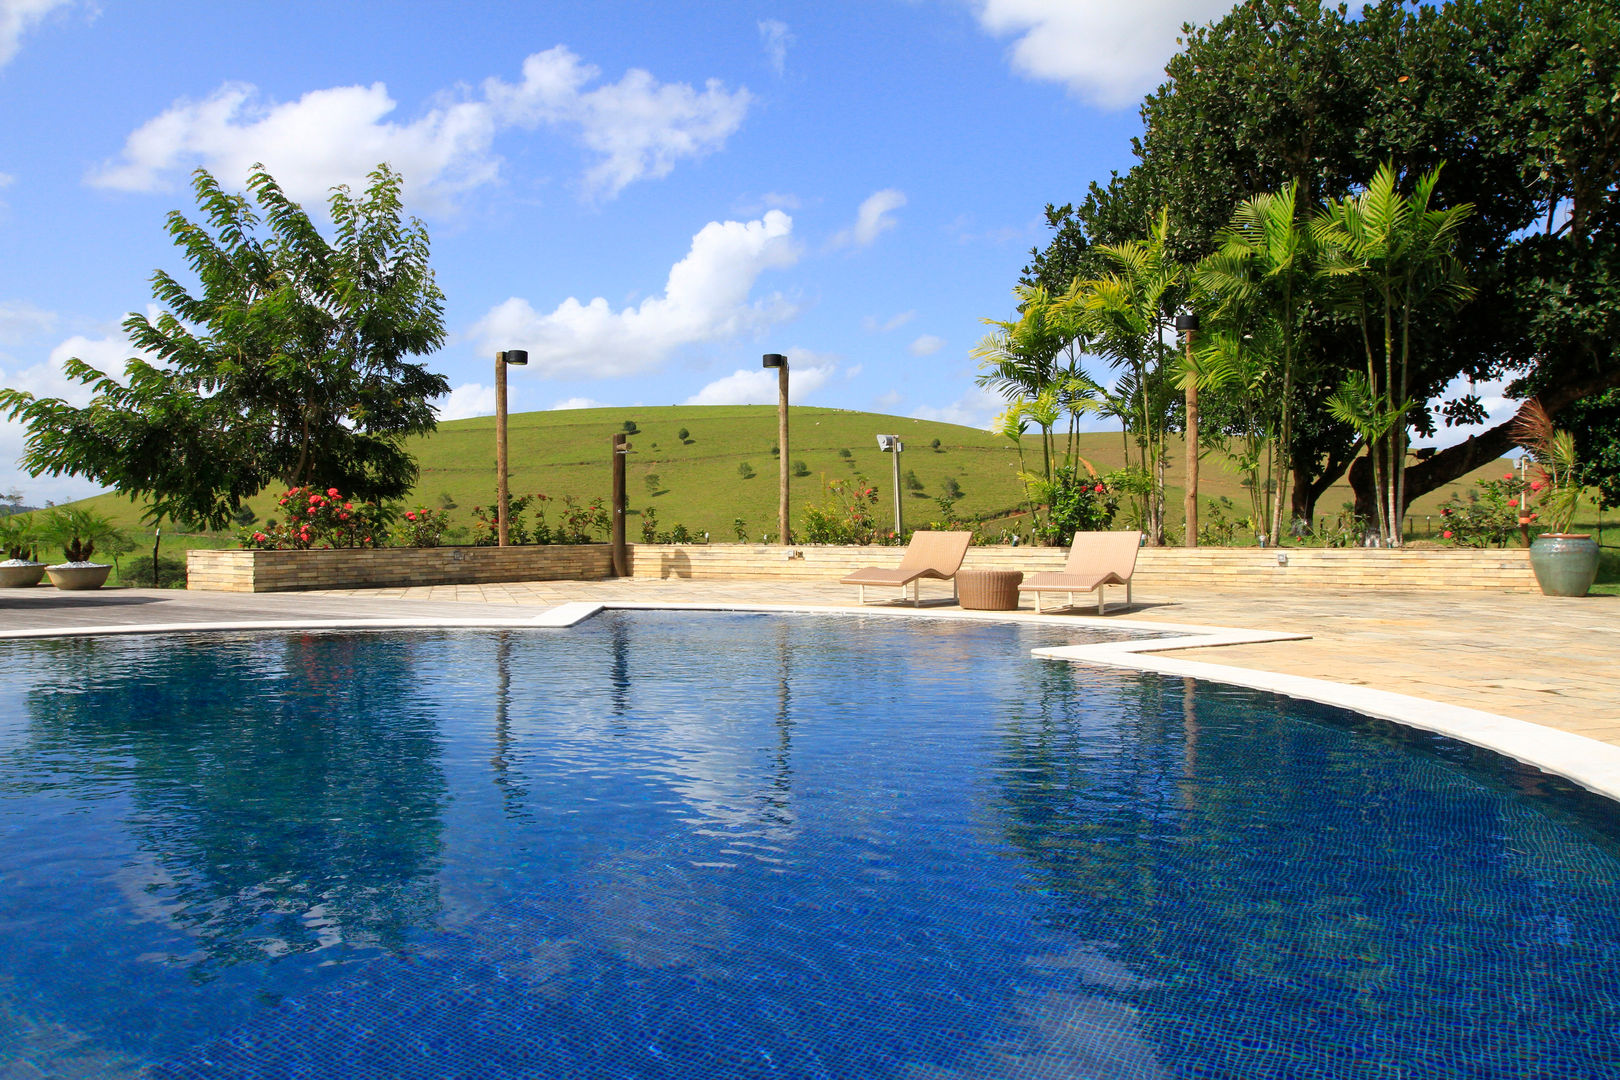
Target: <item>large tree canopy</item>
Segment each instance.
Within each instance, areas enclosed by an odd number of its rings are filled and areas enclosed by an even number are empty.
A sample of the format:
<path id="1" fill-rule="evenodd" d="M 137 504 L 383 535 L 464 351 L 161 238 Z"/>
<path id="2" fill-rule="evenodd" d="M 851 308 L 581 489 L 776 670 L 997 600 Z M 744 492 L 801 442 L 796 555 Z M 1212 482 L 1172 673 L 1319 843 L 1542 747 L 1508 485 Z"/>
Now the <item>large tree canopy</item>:
<path id="1" fill-rule="evenodd" d="M 1240 201 L 1295 184 L 1300 215 L 1361 192 L 1381 163 L 1390 162 L 1405 189 L 1443 163 L 1436 205 L 1474 207 L 1459 231 L 1455 255 L 1465 266 L 1477 299 L 1454 313 L 1432 313 L 1411 326 L 1409 389 L 1415 404 L 1408 421 L 1422 435 L 1445 423 L 1477 422 L 1483 413 L 1471 393 L 1428 407 L 1454 380 L 1512 378 L 1515 396 L 1537 395 L 1554 416 L 1574 402 L 1620 384 L 1620 186 L 1620 0 L 1454 0 L 1438 5 L 1382 0 L 1356 13 L 1315 0 L 1248 0 L 1209 27 L 1187 28 L 1182 50 L 1166 66 L 1167 79 L 1143 104 L 1144 135 L 1134 143 L 1138 162 L 1129 172 L 1092 185 L 1079 206 L 1047 207 L 1054 238 L 1025 268 L 1024 280 L 1060 294 L 1074 277 L 1093 275 L 1097 245 L 1146 236 L 1160 206 L 1168 209 L 1170 249 L 1186 262 L 1209 255 Z M 1290 432 L 1294 513 L 1310 518 L 1317 495 L 1343 473 L 1356 435 L 1324 409 L 1326 397 L 1363 353 L 1359 331 L 1329 304 L 1311 304 L 1302 310 L 1292 399 L 1300 421 Z M 1410 467 L 1405 501 L 1449 482 L 1511 447 L 1509 421 Z M 1371 516 L 1373 481 L 1364 457 L 1350 474 Z"/>
<path id="2" fill-rule="evenodd" d="M 167 227 L 200 285 L 200 293 L 160 269 L 154 275 L 154 294 L 163 309 L 155 321 L 133 313 L 122 324 L 139 355 L 128 360 L 121 380 L 72 358 L 66 373 L 95 392 L 86 408 L 9 389 L 0 390 L 0 408 L 29 425 L 23 464 L 35 475 L 81 475 L 149 501 L 149 514 L 224 526 L 242 501 L 274 483 L 332 485 L 361 498 L 397 498 L 411 489 L 418 471 L 402 440 L 436 426 L 431 399 L 449 392 L 445 378 L 406 358 L 429 353 L 443 344 L 443 298 L 429 266 L 429 239 L 419 220 L 402 221 L 401 178 L 383 164 L 360 197 L 340 185 L 328 201 L 336 239 L 329 243 L 302 208 L 290 200 L 262 166 L 255 167 L 245 196 L 227 192 L 203 169 L 193 182 L 206 227 L 172 211 Z"/>

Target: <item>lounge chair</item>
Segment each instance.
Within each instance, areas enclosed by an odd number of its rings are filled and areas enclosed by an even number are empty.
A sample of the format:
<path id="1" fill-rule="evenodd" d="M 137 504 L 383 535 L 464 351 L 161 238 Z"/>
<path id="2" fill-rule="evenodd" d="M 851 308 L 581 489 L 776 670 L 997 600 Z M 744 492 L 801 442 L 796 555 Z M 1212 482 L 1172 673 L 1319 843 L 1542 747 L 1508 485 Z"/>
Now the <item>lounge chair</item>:
<path id="1" fill-rule="evenodd" d="M 953 600 L 956 596 L 955 575 L 965 557 L 972 535 L 969 531 L 934 531 L 920 530 L 914 533 L 898 568 L 888 569 L 875 567 L 863 568 L 841 579 L 841 583 L 858 585 L 860 589 L 860 602 L 865 604 L 864 589 L 868 586 L 898 587 L 901 591 L 901 600 L 908 584 L 912 586 L 914 606 L 920 606 L 920 580 L 924 578 L 953 581 Z"/>
<path id="2" fill-rule="evenodd" d="M 1042 612 L 1041 597 L 1044 592 L 1064 592 L 1068 594 L 1068 606 L 1074 606 L 1074 594 L 1096 590 L 1098 614 L 1104 614 L 1105 589 L 1106 585 L 1125 585 L 1127 592 L 1127 605 L 1131 604 L 1131 580 L 1141 543 L 1141 531 L 1093 532 L 1076 534 L 1063 571 L 1036 573 L 1024 579 L 1018 589 L 1035 593 L 1036 612 Z"/>

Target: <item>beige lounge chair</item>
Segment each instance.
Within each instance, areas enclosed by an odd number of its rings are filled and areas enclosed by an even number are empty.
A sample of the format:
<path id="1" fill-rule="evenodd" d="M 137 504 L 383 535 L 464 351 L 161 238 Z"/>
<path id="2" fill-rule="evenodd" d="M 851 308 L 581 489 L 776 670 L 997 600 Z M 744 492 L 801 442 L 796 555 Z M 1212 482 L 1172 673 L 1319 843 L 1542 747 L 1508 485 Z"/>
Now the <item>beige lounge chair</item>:
<path id="1" fill-rule="evenodd" d="M 1068 594 L 1068 606 L 1074 606 L 1074 594 L 1095 591 L 1097 595 L 1098 614 L 1104 614 L 1105 586 L 1123 584 L 1127 591 L 1127 605 L 1131 604 L 1131 580 L 1141 543 L 1141 531 L 1093 532 L 1076 534 L 1063 571 L 1036 573 L 1024 579 L 1018 589 L 1035 593 L 1036 612 L 1042 612 L 1041 597 L 1044 592 L 1064 592 Z"/>
<path id="2" fill-rule="evenodd" d="M 888 569 L 875 567 L 863 568 L 841 579 L 841 583 L 858 585 L 860 589 L 860 602 L 865 604 L 864 589 L 868 586 L 898 587 L 901 591 L 901 600 L 908 584 L 912 586 L 914 606 L 920 606 L 920 579 L 927 578 L 953 581 L 953 600 L 956 596 L 955 575 L 965 557 L 972 535 L 969 531 L 937 531 L 919 530 L 914 533 L 898 568 Z"/>

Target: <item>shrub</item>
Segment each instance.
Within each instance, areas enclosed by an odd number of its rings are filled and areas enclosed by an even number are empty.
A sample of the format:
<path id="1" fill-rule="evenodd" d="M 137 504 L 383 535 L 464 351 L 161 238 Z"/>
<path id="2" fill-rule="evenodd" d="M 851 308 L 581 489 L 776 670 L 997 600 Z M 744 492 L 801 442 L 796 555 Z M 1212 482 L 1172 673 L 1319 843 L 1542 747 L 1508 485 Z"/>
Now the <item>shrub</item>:
<path id="1" fill-rule="evenodd" d="M 747 524 L 744 518 L 739 517 L 734 519 L 733 523 L 735 536 L 738 542 L 748 542 Z"/>
<path id="2" fill-rule="evenodd" d="M 941 441 L 938 437 L 931 440 L 930 446 L 934 451 L 939 452 L 941 451 Z"/>
<path id="3" fill-rule="evenodd" d="M 424 548 L 440 546 L 449 527 L 449 513 L 444 510 L 430 510 L 424 507 L 419 507 L 405 512 L 395 526 L 393 540 L 400 546 Z"/>
<path id="4" fill-rule="evenodd" d="M 740 478 L 745 480 L 754 478 L 756 473 L 752 466 L 746 462 L 738 464 L 737 473 Z"/>
<path id="5" fill-rule="evenodd" d="M 634 435 L 639 433 L 639 429 L 637 423 L 633 420 L 625 420 L 622 425 L 622 431 L 627 434 Z"/>
<path id="6" fill-rule="evenodd" d="M 678 430 L 677 435 L 678 439 L 684 444 L 688 444 L 691 442 L 689 430 L 683 427 Z"/>
<path id="7" fill-rule="evenodd" d="M 1519 534 L 1519 509 L 1528 485 L 1510 472 L 1498 480 L 1482 480 L 1461 499 L 1455 495 L 1441 505 L 1442 529 L 1440 539 L 1454 546 L 1480 548 L 1490 545 L 1500 547 Z M 1527 515 L 1533 522 L 1540 516 L 1533 512 Z"/>
<path id="8" fill-rule="evenodd" d="M 810 475 L 810 471 L 806 463 L 802 460 L 794 460 L 791 472 L 794 477 L 805 477 Z"/>
<path id="9" fill-rule="evenodd" d="M 904 487 L 909 491 L 917 492 L 924 490 L 924 485 L 916 475 L 914 470 L 908 470 L 905 475 L 904 480 Z"/>
<path id="10" fill-rule="evenodd" d="M 1064 466 L 1055 470 L 1051 489 L 1048 515 L 1038 532 L 1046 543 L 1057 546 L 1066 546 L 1072 543 L 1075 533 L 1108 530 L 1118 509 L 1118 501 L 1109 484 L 1102 479 L 1086 475 L 1078 475 L 1072 466 Z"/>
<path id="11" fill-rule="evenodd" d="M 186 565 L 182 560 L 169 557 L 160 557 L 158 561 L 156 583 L 153 577 L 153 561 L 149 558 L 134 559 L 127 568 L 121 566 L 119 570 L 119 580 L 122 584 L 133 587 L 156 588 L 184 588 L 187 582 Z"/>
<path id="12" fill-rule="evenodd" d="M 941 491 L 944 496 L 952 500 L 958 500 L 963 496 L 963 492 L 957 480 L 952 477 L 947 477 L 943 482 L 941 486 Z"/>
<path id="13" fill-rule="evenodd" d="M 852 452 L 847 448 L 843 448 L 838 451 L 839 456 L 844 459 L 848 459 L 852 458 Z"/>
<path id="14" fill-rule="evenodd" d="M 584 544 L 594 542 L 593 532 L 600 531 L 605 539 L 611 527 L 611 515 L 602 498 L 594 498 L 581 506 L 572 496 L 563 496 L 564 508 L 556 534 L 557 543 Z"/>
<path id="15" fill-rule="evenodd" d="M 875 542 L 878 533 L 876 519 L 877 489 L 860 476 L 850 480 L 833 481 L 827 486 L 826 501 L 822 506 L 806 506 L 803 512 L 804 542 L 814 544 L 869 544 Z"/>
<path id="16" fill-rule="evenodd" d="M 658 495 L 662 489 L 661 478 L 658 474 L 650 473 L 644 477 L 644 483 L 650 498 Z"/>
<path id="17" fill-rule="evenodd" d="M 510 545 L 546 544 L 554 542 L 552 530 L 547 525 L 544 504 L 550 497 L 537 493 L 533 495 L 509 496 L 507 504 L 508 530 L 508 541 Z M 488 510 L 481 506 L 474 506 L 473 541 L 476 546 L 498 546 L 498 525 L 496 508 L 493 504 Z M 535 504 L 535 520 L 532 526 L 525 522 L 523 515 L 531 504 Z"/>
<path id="18" fill-rule="evenodd" d="M 291 488 L 278 501 L 286 520 L 267 519 L 262 529 L 244 528 L 237 536 L 243 547 L 274 550 L 287 549 L 379 547 L 396 513 L 395 509 L 368 502 L 355 503 L 345 499 L 336 487 L 321 489 L 312 486 Z"/>

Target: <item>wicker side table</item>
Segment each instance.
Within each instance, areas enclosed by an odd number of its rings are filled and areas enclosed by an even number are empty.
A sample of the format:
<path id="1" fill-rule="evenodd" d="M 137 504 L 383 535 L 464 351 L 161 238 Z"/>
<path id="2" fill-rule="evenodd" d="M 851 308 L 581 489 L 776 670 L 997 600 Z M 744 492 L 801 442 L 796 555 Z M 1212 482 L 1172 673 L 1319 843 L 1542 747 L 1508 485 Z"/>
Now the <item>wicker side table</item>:
<path id="1" fill-rule="evenodd" d="M 960 606 L 965 609 L 982 610 L 1015 610 L 1018 605 L 1018 587 L 1024 576 L 1021 571 L 1011 570 L 976 569 L 972 570 L 960 570 L 956 575 Z"/>

